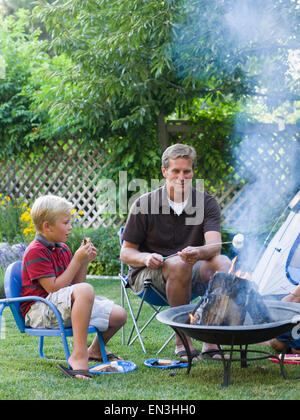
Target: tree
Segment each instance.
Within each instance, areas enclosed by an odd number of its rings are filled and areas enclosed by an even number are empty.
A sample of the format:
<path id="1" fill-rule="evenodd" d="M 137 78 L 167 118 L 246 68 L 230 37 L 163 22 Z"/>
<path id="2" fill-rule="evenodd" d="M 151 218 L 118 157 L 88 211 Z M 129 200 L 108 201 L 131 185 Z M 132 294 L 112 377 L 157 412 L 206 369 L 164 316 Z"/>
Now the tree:
<path id="1" fill-rule="evenodd" d="M 35 66 L 39 66 L 48 58 L 45 54 L 41 52 L 39 37 L 39 31 L 29 32 L 29 14 L 22 9 L 17 14 L 17 18 L 10 16 L 6 18 L 1 18 L 0 33 L 1 44 L 0 45 L 0 55 L 2 58 L 3 70 L 0 79 L 0 154 L 1 158 L 5 158 L 19 155 L 26 151 L 35 144 L 38 140 L 42 140 L 40 136 L 40 126 L 46 121 L 47 116 L 45 111 L 37 109 L 34 103 L 34 97 L 35 93 L 39 87 L 39 82 L 32 78 Z"/>
<path id="2" fill-rule="evenodd" d="M 290 50 L 298 48 L 297 31 L 299 8 L 296 0 L 242 0 L 238 3 L 234 0 L 118 0 L 75 0 L 71 2 L 39 0 L 35 15 L 46 27 L 52 37 L 48 50 L 53 58 L 49 66 L 39 66 L 35 73 L 40 81 L 40 89 L 34 91 L 33 95 L 38 108 L 48 110 L 51 118 L 48 122 L 58 136 L 68 136 L 102 148 L 111 156 L 110 170 L 117 175 L 120 164 L 135 177 L 156 177 L 160 153 L 168 145 L 163 134 L 165 117 L 171 114 L 182 115 L 193 122 L 191 137 L 199 151 L 203 146 L 203 135 L 206 136 L 206 151 L 211 145 L 210 163 L 200 176 L 206 177 L 211 169 L 217 170 L 217 178 L 222 178 L 230 163 L 229 146 L 236 141 L 233 134 L 234 115 L 242 101 L 255 94 L 268 97 L 270 105 L 276 105 L 276 101 L 296 95 L 296 86 L 288 74 L 287 58 Z M 199 136 L 192 136 L 197 131 L 201 123 Z M 284 74 L 284 84 L 277 76 Z"/>
<path id="3" fill-rule="evenodd" d="M 39 6 L 36 10 L 37 15 L 52 35 L 51 49 L 57 53 L 66 53 L 73 61 L 68 70 L 60 74 L 62 82 L 57 91 L 68 86 L 72 93 L 63 99 L 60 94 L 55 104 L 58 121 L 64 121 L 65 117 L 70 115 L 87 127 L 99 127 L 104 133 L 129 138 L 134 141 L 130 129 L 136 134 L 136 127 L 144 135 L 148 129 L 163 127 L 164 117 L 179 109 L 193 107 L 195 99 L 202 99 L 211 106 L 233 103 L 257 93 L 267 80 L 268 89 L 275 86 L 269 82 L 287 69 L 287 58 L 290 49 L 298 48 L 297 31 L 299 8 L 296 0 L 242 0 L 238 2 L 231 0 L 162 0 L 97 0 L 64 2 L 59 0 L 52 4 L 45 0 L 39 0 Z M 267 97 L 272 104 L 291 94 L 291 89 L 282 91 L 280 82 Z M 164 136 L 160 135 L 160 146 L 165 149 Z"/>

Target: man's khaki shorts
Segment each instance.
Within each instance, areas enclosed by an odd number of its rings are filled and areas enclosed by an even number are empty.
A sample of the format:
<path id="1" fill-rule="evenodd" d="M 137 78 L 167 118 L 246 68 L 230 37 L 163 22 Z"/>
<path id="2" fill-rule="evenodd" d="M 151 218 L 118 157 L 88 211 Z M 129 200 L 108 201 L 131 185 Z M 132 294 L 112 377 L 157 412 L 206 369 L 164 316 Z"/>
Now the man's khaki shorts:
<path id="1" fill-rule="evenodd" d="M 166 294 L 166 284 L 163 278 L 162 273 L 162 267 L 156 270 L 152 270 L 147 268 L 145 268 L 139 272 L 134 280 L 134 284 L 130 286 L 133 293 L 138 295 L 143 292 L 144 288 L 144 284 L 145 280 L 151 280 L 152 285 L 165 294 Z M 198 262 L 194 264 L 192 271 L 192 294 L 194 295 L 201 296 L 205 293 L 206 287 L 202 282 L 200 276 L 200 266 L 202 261 L 198 261 Z"/>
<path id="2" fill-rule="evenodd" d="M 51 308 L 43 302 L 35 302 L 30 308 L 25 317 L 25 323 L 26 327 L 51 329 L 55 329 L 59 328 L 59 324 L 55 315 Z M 75 286 L 71 284 L 71 286 L 63 288 L 48 295 L 46 299 L 54 304 L 60 313 L 64 324 L 65 328 L 70 328 L 72 325 L 71 320 L 72 298 L 72 293 Z M 112 309 L 114 305 L 114 302 L 102 296 L 95 296 L 95 297 L 90 320 L 90 324 L 96 327 L 99 331 L 103 332 L 107 330 L 109 325 L 109 320 Z"/>

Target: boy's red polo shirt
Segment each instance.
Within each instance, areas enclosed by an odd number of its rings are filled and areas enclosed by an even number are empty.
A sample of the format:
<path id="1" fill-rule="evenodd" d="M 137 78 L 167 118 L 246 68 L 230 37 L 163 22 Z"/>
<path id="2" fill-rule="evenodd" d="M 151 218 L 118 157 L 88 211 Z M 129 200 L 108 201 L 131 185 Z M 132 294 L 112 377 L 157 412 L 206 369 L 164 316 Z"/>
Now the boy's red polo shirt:
<path id="1" fill-rule="evenodd" d="M 22 269 L 22 284 L 21 295 L 22 297 L 31 296 L 37 296 L 45 298 L 49 295 L 47 292 L 41 285 L 38 280 L 41 278 L 59 277 L 66 269 L 71 261 L 72 255 L 67 245 L 63 243 L 57 243 L 54 245 L 46 240 L 43 236 L 37 234 L 35 239 L 27 248 L 23 256 Z M 23 317 L 27 313 L 34 301 L 27 301 L 22 303 L 20 307 Z"/>

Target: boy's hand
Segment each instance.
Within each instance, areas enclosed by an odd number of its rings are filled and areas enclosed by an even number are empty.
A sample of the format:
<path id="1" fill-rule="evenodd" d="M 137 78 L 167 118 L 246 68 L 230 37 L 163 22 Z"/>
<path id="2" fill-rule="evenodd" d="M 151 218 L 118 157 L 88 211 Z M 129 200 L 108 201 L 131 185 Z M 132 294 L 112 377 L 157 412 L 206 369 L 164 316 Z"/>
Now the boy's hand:
<path id="1" fill-rule="evenodd" d="M 75 253 L 74 256 L 74 258 L 78 258 L 78 259 L 81 264 L 90 262 L 91 261 L 97 256 L 97 250 L 92 243 L 93 242 L 89 242 L 86 244 L 85 245 L 83 241 L 81 245 Z"/>

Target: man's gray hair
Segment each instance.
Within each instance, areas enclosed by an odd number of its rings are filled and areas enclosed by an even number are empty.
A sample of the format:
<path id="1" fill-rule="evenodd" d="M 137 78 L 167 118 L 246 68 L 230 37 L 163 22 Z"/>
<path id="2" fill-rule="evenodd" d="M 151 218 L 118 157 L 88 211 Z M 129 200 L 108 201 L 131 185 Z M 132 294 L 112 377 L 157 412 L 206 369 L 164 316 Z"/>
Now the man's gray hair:
<path id="1" fill-rule="evenodd" d="M 168 167 L 169 163 L 169 159 L 184 158 L 190 159 L 192 161 L 193 169 L 194 169 L 196 163 L 196 159 L 197 157 L 195 149 L 191 146 L 186 145 L 177 143 L 177 144 L 171 146 L 167 148 L 164 152 L 162 156 L 162 165 L 166 170 Z"/>

